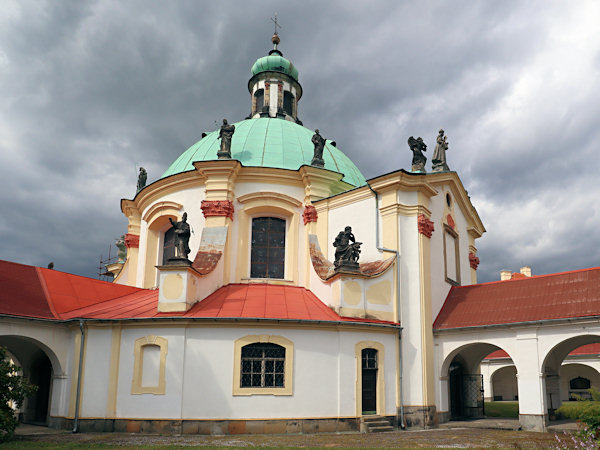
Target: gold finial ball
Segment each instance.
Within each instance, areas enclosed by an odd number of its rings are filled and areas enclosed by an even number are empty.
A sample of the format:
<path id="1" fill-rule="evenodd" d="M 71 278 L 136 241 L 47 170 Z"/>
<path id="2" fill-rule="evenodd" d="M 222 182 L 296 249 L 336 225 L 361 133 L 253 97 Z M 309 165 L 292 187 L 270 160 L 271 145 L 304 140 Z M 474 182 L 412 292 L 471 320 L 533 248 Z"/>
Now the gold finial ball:
<path id="1" fill-rule="evenodd" d="M 280 43 L 280 39 L 278 35 L 276 34 L 274 34 L 272 38 L 272 40 L 273 44 L 278 45 Z"/>

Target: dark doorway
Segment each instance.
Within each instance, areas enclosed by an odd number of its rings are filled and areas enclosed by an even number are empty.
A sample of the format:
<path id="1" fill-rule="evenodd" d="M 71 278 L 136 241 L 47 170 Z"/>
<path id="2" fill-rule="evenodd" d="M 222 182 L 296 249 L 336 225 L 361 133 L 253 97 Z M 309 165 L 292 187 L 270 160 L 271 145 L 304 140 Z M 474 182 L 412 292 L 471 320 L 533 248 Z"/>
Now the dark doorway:
<path id="1" fill-rule="evenodd" d="M 163 260 L 161 264 L 166 265 L 169 259 L 175 257 L 175 248 L 174 239 L 175 235 L 174 228 L 171 228 L 164 232 L 163 249 Z"/>
<path id="2" fill-rule="evenodd" d="M 51 362 L 44 352 L 40 352 L 32 362 L 29 372 L 29 381 L 39 387 L 33 395 L 27 399 L 27 403 L 24 421 L 38 425 L 47 425 L 49 409 L 49 400 L 51 388 L 52 370 Z"/>
<path id="3" fill-rule="evenodd" d="M 362 350 L 361 358 L 362 374 L 362 414 L 376 414 L 377 410 L 377 349 L 368 348 Z"/>
<path id="4" fill-rule="evenodd" d="M 460 419 L 484 417 L 484 404 L 483 375 L 479 374 L 469 374 L 465 373 L 464 367 L 457 357 L 450 366 L 449 372 L 450 406 L 451 419 L 455 420 Z"/>

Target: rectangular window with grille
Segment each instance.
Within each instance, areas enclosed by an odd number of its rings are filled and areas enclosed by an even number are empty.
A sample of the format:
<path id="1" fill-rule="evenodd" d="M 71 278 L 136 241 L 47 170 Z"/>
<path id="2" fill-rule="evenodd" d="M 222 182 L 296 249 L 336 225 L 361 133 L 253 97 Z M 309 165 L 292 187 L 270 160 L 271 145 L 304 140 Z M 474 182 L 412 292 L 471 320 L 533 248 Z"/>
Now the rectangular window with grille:
<path id="1" fill-rule="evenodd" d="M 251 261 L 251 267 L 250 274 L 251 278 L 271 278 L 284 279 L 285 255 L 285 231 L 286 221 L 282 219 L 270 217 L 259 217 L 252 220 Z"/>
<path id="2" fill-rule="evenodd" d="M 241 372 L 240 383 L 241 387 L 263 388 L 284 387 L 285 348 L 276 344 L 262 343 L 244 345 L 241 354 Z"/>

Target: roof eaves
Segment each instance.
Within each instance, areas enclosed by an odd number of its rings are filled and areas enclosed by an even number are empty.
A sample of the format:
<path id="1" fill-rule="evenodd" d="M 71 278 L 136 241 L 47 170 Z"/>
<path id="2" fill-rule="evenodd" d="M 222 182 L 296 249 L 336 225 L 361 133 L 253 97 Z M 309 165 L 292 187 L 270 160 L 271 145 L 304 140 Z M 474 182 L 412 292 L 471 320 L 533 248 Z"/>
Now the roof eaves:
<path id="1" fill-rule="evenodd" d="M 476 325 L 466 326 L 460 326 L 448 328 L 436 328 L 434 323 L 433 332 L 438 333 L 456 331 L 465 331 L 478 329 L 497 328 L 502 328 L 520 326 L 518 327 L 537 325 L 543 325 L 555 323 L 558 324 L 562 323 L 591 321 L 596 322 L 600 321 L 600 315 L 596 315 L 592 316 L 585 316 L 565 318 L 546 319 L 518 322 L 512 322 L 493 324 Z"/>

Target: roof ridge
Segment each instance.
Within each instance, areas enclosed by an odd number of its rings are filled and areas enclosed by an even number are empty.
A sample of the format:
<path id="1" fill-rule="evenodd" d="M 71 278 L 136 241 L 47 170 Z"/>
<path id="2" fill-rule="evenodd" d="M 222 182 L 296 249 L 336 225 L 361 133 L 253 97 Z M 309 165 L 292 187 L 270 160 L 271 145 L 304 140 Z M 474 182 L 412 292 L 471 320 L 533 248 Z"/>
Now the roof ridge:
<path id="1" fill-rule="evenodd" d="M 35 272 L 37 276 L 41 286 L 49 308 L 51 312 L 55 318 L 62 318 L 56 311 L 51 297 L 44 277 L 39 267 L 34 266 Z"/>
<path id="2" fill-rule="evenodd" d="M 521 278 L 517 278 L 505 280 L 497 280 L 481 283 L 465 285 L 457 286 L 452 286 L 450 290 L 455 289 L 470 288 L 479 286 L 490 285 L 499 283 L 512 282 L 525 281 L 529 280 L 549 277 L 583 272 L 596 270 L 600 270 L 600 267 L 592 267 L 590 268 L 577 269 L 568 271 L 552 273 L 548 274 L 532 275 L 531 277 Z"/>

